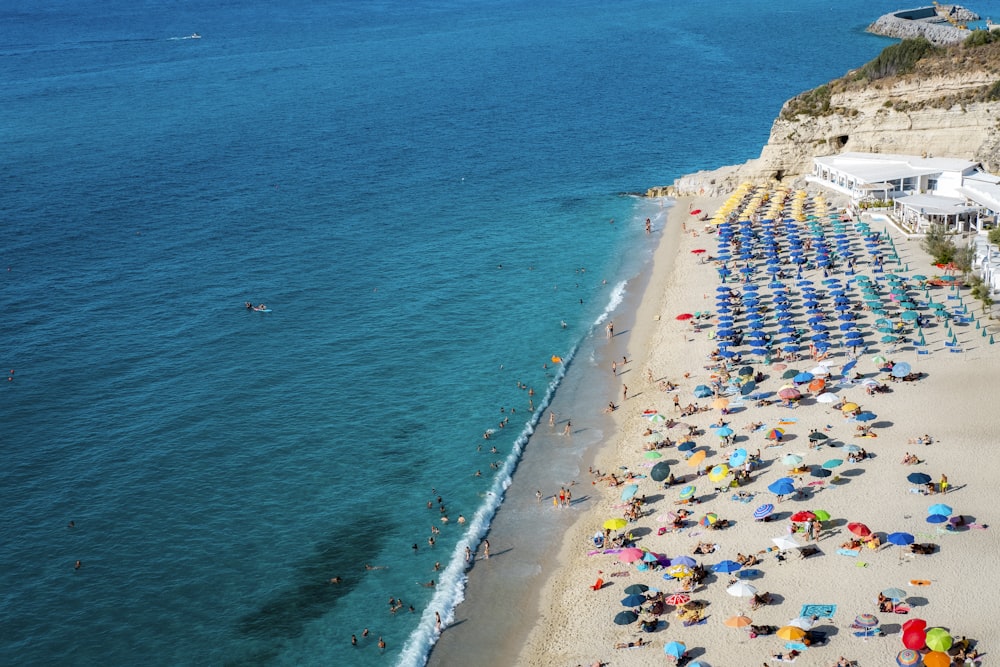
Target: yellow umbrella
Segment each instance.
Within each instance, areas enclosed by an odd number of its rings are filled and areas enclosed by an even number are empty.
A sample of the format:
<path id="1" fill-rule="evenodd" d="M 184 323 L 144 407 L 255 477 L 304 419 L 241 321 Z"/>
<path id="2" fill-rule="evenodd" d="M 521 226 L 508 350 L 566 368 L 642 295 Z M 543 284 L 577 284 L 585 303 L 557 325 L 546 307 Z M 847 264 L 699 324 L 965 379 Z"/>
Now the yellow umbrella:
<path id="1" fill-rule="evenodd" d="M 678 579 L 684 578 L 692 576 L 693 572 L 691 568 L 686 565 L 680 564 L 668 568 L 666 572 L 671 576 Z"/>
<path id="2" fill-rule="evenodd" d="M 714 400 L 712 404 L 713 408 L 721 410 L 727 408 L 729 404 L 729 400 L 725 398 L 719 397 Z"/>
<path id="3" fill-rule="evenodd" d="M 713 482 L 719 482 L 727 476 L 729 472 L 729 467 L 725 464 L 719 464 L 712 468 L 712 469 L 709 473 L 709 479 Z"/>
<path id="4" fill-rule="evenodd" d="M 610 530 L 619 530 L 623 528 L 627 525 L 627 521 L 623 518 L 612 518 L 605 521 L 603 525 L 604 528 Z"/>
<path id="5" fill-rule="evenodd" d="M 748 626 L 752 624 L 752 619 L 746 616 L 735 616 L 724 621 L 724 625 L 735 628 L 742 628 Z"/>
<path id="6" fill-rule="evenodd" d="M 806 631 L 796 626 L 784 626 L 777 631 L 776 634 L 779 638 L 789 641 L 797 641 L 805 637 Z"/>
<path id="7" fill-rule="evenodd" d="M 856 403 L 850 402 L 845 404 L 841 408 L 843 412 L 850 412 L 858 409 L 860 407 Z"/>
<path id="8" fill-rule="evenodd" d="M 688 459 L 687 464 L 692 467 L 696 467 L 702 463 L 706 457 L 706 453 L 704 450 L 700 450 L 693 453 L 690 459 Z"/>

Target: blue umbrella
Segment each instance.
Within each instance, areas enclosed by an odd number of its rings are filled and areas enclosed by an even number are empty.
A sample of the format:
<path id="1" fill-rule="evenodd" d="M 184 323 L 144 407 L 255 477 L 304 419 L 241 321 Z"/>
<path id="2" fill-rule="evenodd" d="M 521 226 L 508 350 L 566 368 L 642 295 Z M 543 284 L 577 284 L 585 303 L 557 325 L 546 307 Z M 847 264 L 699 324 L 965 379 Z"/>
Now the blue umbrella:
<path id="1" fill-rule="evenodd" d="M 876 418 L 875 414 L 869 411 L 864 411 L 857 414 L 854 418 L 856 421 L 865 422 L 874 420 Z"/>
<path id="2" fill-rule="evenodd" d="M 621 494 L 621 500 L 625 501 L 629 500 L 634 497 L 637 492 L 639 488 L 637 484 L 630 484 L 625 486 Z"/>
<path id="3" fill-rule="evenodd" d="M 786 496 L 795 492 L 794 484 L 780 480 L 773 483 L 767 487 L 769 491 L 779 496 Z"/>
<path id="4" fill-rule="evenodd" d="M 731 573 L 739 570 L 743 567 L 740 563 L 730 560 L 725 560 L 711 567 L 712 571 L 718 573 Z"/>
<path id="5" fill-rule="evenodd" d="M 673 641 L 665 645 L 664 650 L 665 654 L 670 656 L 678 660 L 686 653 L 686 645 L 680 642 Z"/>
<path id="6" fill-rule="evenodd" d="M 733 451 L 729 458 L 729 465 L 732 467 L 737 467 L 743 465 L 746 461 L 748 457 L 748 453 L 745 449 L 741 448 Z"/>
<path id="7" fill-rule="evenodd" d="M 912 370 L 910 364 L 903 362 L 899 362 L 894 365 L 891 371 L 891 375 L 897 378 L 901 378 L 905 377 L 910 374 L 911 370 Z"/>
<path id="8" fill-rule="evenodd" d="M 793 382 L 798 383 L 807 383 L 813 380 L 814 376 L 810 373 L 806 372 L 802 372 L 793 377 Z"/>
<path id="9" fill-rule="evenodd" d="M 895 532 L 889 534 L 887 537 L 887 541 L 892 544 L 899 546 L 904 546 L 912 544 L 915 540 L 914 536 L 911 534 L 903 532 Z"/>
<path id="10" fill-rule="evenodd" d="M 626 607 L 636 607 L 641 605 L 647 601 L 646 596 L 633 594 L 628 596 L 621 600 L 622 605 Z"/>
<path id="11" fill-rule="evenodd" d="M 712 395 L 713 393 L 711 389 L 705 385 L 698 385 L 694 390 L 694 396 L 698 398 L 704 398 Z"/>
<path id="12" fill-rule="evenodd" d="M 720 437 L 727 437 L 733 435 L 734 431 L 730 427 L 727 426 L 716 429 L 716 434 Z"/>
<path id="13" fill-rule="evenodd" d="M 671 566 L 684 565 L 689 567 L 693 567 L 697 564 L 696 561 L 688 556 L 680 556 L 670 560 Z"/>
<path id="14" fill-rule="evenodd" d="M 754 510 L 753 517 L 758 520 L 765 518 L 773 513 L 774 509 L 774 504 L 763 504 Z"/>
<path id="15" fill-rule="evenodd" d="M 944 504 L 939 503 L 933 505 L 929 507 L 928 512 L 931 515 L 942 515 L 947 516 L 952 514 L 953 510 L 951 507 Z"/>
<path id="16" fill-rule="evenodd" d="M 908 475 L 906 479 L 910 482 L 914 484 L 923 485 L 931 482 L 931 477 L 925 473 L 916 472 Z"/>
<path id="17" fill-rule="evenodd" d="M 853 360 L 844 365 L 842 369 L 841 374 L 845 376 L 855 367 L 857 362 L 856 360 Z"/>
<path id="18" fill-rule="evenodd" d="M 948 517 L 944 515 L 940 514 L 932 514 L 927 517 L 926 522 L 934 524 L 943 523 L 948 521 Z"/>
<path id="19" fill-rule="evenodd" d="M 694 442 L 690 441 L 686 441 L 678 445 L 678 451 L 685 452 L 693 450 L 696 446 Z"/>

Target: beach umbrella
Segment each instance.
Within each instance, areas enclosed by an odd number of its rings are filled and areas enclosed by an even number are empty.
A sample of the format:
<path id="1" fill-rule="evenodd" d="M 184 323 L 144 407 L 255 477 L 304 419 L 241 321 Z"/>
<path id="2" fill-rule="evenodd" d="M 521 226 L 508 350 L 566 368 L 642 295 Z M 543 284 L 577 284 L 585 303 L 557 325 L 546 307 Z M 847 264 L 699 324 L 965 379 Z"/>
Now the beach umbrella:
<path id="1" fill-rule="evenodd" d="M 951 648 L 953 641 L 949 633 L 943 628 L 938 627 L 927 630 L 925 638 L 925 643 L 927 647 L 933 651 L 937 651 L 946 652 Z"/>
<path id="2" fill-rule="evenodd" d="M 904 649 L 897 654 L 896 659 L 897 664 L 901 667 L 908 667 L 919 664 L 922 659 L 921 653 L 911 649 Z"/>
<path id="3" fill-rule="evenodd" d="M 782 375 L 782 379 L 790 379 L 794 377 L 799 374 L 799 371 L 792 369 L 790 369 L 785 371 Z"/>
<path id="4" fill-rule="evenodd" d="M 654 459 L 659 459 L 663 455 L 656 451 L 648 451 L 644 454 L 644 458 L 653 460 Z"/>
<path id="5" fill-rule="evenodd" d="M 746 461 L 748 457 L 748 453 L 745 449 L 741 448 L 732 452 L 729 458 L 729 465 L 732 467 L 737 467 L 743 465 Z"/>
<path id="6" fill-rule="evenodd" d="M 705 450 L 700 450 L 693 453 L 691 457 L 687 462 L 689 466 L 693 467 L 697 467 L 703 462 L 706 457 L 706 453 Z"/>
<path id="7" fill-rule="evenodd" d="M 928 508 L 928 514 L 933 515 L 941 515 L 948 516 L 952 514 L 953 510 L 950 506 L 940 503 L 932 505 Z"/>
<path id="8" fill-rule="evenodd" d="M 781 536 L 772 538 L 772 542 L 781 550 L 788 550 L 802 547 L 793 537 L 786 535 Z"/>
<path id="9" fill-rule="evenodd" d="M 861 537 L 868 537 L 871 535 L 871 531 L 865 524 L 856 522 L 848 523 L 848 530 L 852 533 Z"/>
<path id="10" fill-rule="evenodd" d="M 902 639 L 902 643 L 906 648 L 918 651 L 922 650 L 925 646 L 926 633 L 924 629 L 926 622 L 921 621 L 925 625 L 918 628 L 904 629 Z"/>
<path id="11" fill-rule="evenodd" d="M 933 651 L 926 653 L 923 657 L 923 663 L 924 667 L 947 667 L 954 664 L 951 660 L 950 656 L 947 652 L 941 651 Z"/>
<path id="12" fill-rule="evenodd" d="M 910 364 L 903 362 L 897 362 L 893 367 L 891 371 L 891 375 L 897 378 L 901 378 L 905 377 L 910 374 L 911 370 Z"/>
<path id="13" fill-rule="evenodd" d="M 879 626 L 879 619 L 873 615 L 868 613 L 857 615 L 853 624 L 863 628 L 873 628 Z"/>
<path id="14" fill-rule="evenodd" d="M 717 514 L 713 513 L 708 513 L 703 516 L 700 521 L 699 524 L 705 527 L 709 527 L 717 523 L 719 519 Z"/>
<path id="15" fill-rule="evenodd" d="M 877 418 L 875 414 L 869 411 L 863 411 L 854 416 L 854 421 L 864 422 L 871 421 Z"/>
<path id="16" fill-rule="evenodd" d="M 815 514 L 816 519 L 822 522 L 829 521 L 831 516 L 828 512 L 822 509 L 813 510 L 814 516 Z"/>
<path id="17" fill-rule="evenodd" d="M 692 558 L 688 556 L 680 556 L 674 559 L 671 559 L 671 565 L 684 565 L 689 567 L 693 567 L 696 565 L 696 561 Z"/>
<path id="18" fill-rule="evenodd" d="M 844 404 L 841 408 L 842 412 L 851 412 L 859 409 L 859 405 L 853 402 L 849 402 Z"/>
<path id="19" fill-rule="evenodd" d="M 727 408 L 729 404 L 729 400 L 722 397 L 720 397 L 715 399 L 712 403 L 713 408 L 721 410 Z"/>
<path id="20" fill-rule="evenodd" d="M 912 473 L 905 478 L 910 482 L 914 484 L 923 485 L 931 482 L 931 477 L 925 473 L 921 473 Z"/>
<path id="21" fill-rule="evenodd" d="M 949 519 L 948 516 L 940 514 L 932 514 L 927 517 L 926 521 L 927 523 L 936 524 L 948 522 Z"/>
<path id="22" fill-rule="evenodd" d="M 802 372 L 793 377 L 793 381 L 797 383 L 806 383 L 810 382 L 813 378 L 813 374 L 806 372 Z"/>
<path id="23" fill-rule="evenodd" d="M 620 625 L 630 625 L 638 620 L 638 616 L 630 610 L 626 610 L 618 613 L 614 618 L 614 623 Z"/>
<path id="24" fill-rule="evenodd" d="M 743 567 L 740 563 L 727 559 L 711 567 L 713 572 L 720 573 L 731 573 L 739 570 Z"/>
<path id="25" fill-rule="evenodd" d="M 855 453 L 860 451 L 862 449 L 858 446 L 853 444 L 848 444 L 843 447 L 844 451 L 851 453 Z"/>
<path id="26" fill-rule="evenodd" d="M 831 476 L 832 472 L 828 470 L 821 467 L 814 467 L 810 472 L 810 476 L 818 478 L 825 478 Z"/>
<path id="27" fill-rule="evenodd" d="M 803 462 L 803 458 L 798 455 L 790 453 L 781 458 L 781 463 L 787 466 L 796 467 Z"/>
<path id="28" fill-rule="evenodd" d="M 779 428 L 774 428 L 767 431 L 766 438 L 772 440 L 780 440 L 784 434 L 784 430 Z"/>
<path id="29" fill-rule="evenodd" d="M 887 542 L 899 546 L 907 546 L 914 543 L 915 537 L 911 534 L 904 532 L 892 532 L 887 537 Z"/>
<path id="30" fill-rule="evenodd" d="M 630 547 L 622 550 L 618 555 L 620 561 L 622 562 L 629 563 L 637 561 L 642 559 L 644 553 L 643 550 L 635 547 Z"/>
<path id="31" fill-rule="evenodd" d="M 816 622 L 810 617 L 801 616 L 789 621 L 786 625 L 799 628 L 803 630 L 810 630 Z"/>
<path id="32" fill-rule="evenodd" d="M 779 481 L 773 483 L 767 487 L 769 491 L 779 496 L 791 495 L 795 491 L 793 483 L 785 482 L 779 480 Z"/>
<path id="33" fill-rule="evenodd" d="M 685 500 L 689 499 L 693 497 L 696 491 L 696 487 L 692 485 L 687 485 L 681 489 L 679 496 L 680 500 Z"/>
<path id="34" fill-rule="evenodd" d="M 805 637 L 806 631 L 798 627 L 789 625 L 780 628 L 775 634 L 780 638 L 789 641 L 797 641 Z"/>
<path id="35" fill-rule="evenodd" d="M 686 441 L 678 444 L 678 451 L 683 452 L 687 452 L 693 450 L 697 445 L 692 441 Z"/>
<path id="36" fill-rule="evenodd" d="M 669 559 L 666 559 L 666 557 L 661 557 L 656 554 L 652 552 L 646 551 L 643 556 L 642 561 L 646 563 L 658 562 L 662 560 L 669 562 Z"/>
<path id="37" fill-rule="evenodd" d="M 810 392 L 816 393 L 820 392 L 825 388 L 826 382 L 823 378 L 816 378 L 808 384 L 808 388 Z"/>
<path id="38" fill-rule="evenodd" d="M 665 598 L 664 603 L 674 606 L 681 606 L 688 603 L 691 599 L 690 595 L 682 593 L 673 594 Z"/>
<path id="39" fill-rule="evenodd" d="M 693 318 L 693 314 L 689 313 L 683 313 L 676 316 L 676 319 L 681 321 L 688 320 L 692 318 Z"/>
<path id="40" fill-rule="evenodd" d="M 789 519 L 793 522 L 804 522 L 817 519 L 816 515 L 810 511 L 800 511 L 793 514 Z"/>
<path id="41" fill-rule="evenodd" d="M 681 642 L 673 641 L 666 644 L 664 648 L 665 654 L 677 660 L 684 656 L 686 649 L 686 645 Z"/>
<path id="42" fill-rule="evenodd" d="M 837 394 L 833 393 L 823 393 L 816 397 L 816 401 L 822 403 L 826 403 L 831 404 L 836 402 L 841 399 Z"/>
<path id="43" fill-rule="evenodd" d="M 678 579 L 684 578 L 692 576 L 693 572 L 689 566 L 681 564 L 682 565 L 673 565 L 666 570 L 666 575 Z"/>
<path id="44" fill-rule="evenodd" d="M 756 387 L 756 383 L 752 380 L 743 385 L 743 386 L 740 390 L 741 395 L 745 396 L 753 392 Z"/>
<path id="45" fill-rule="evenodd" d="M 743 581 L 737 581 L 736 583 L 732 584 L 725 589 L 727 593 L 735 597 L 751 597 L 758 592 L 757 591 L 756 587 Z"/>
<path id="46" fill-rule="evenodd" d="M 695 388 L 693 393 L 696 398 L 704 398 L 712 395 L 712 390 L 705 385 L 699 385 Z"/>
<path id="47" fill-rule="evenodd" d="M 621 600 L 621 604 L 626 607 L 638 607 L 647 601 L 646 596 L 639 594 L 632 594 L 634 595 L 629 595 Z"/>
<path id="48" fill-rule="evenodd" d="M 612 518 L 607 520 L 602 524 L 605 529 L 614 531 L 623 529 L 627 525 L 627 521 L 623 518 Z"/>
<path id="49" fill-rule="evenodd" d="M 743 615 L 730 617 L 723 622 L 727 627 L 736 628 L 743 628 L 752 624 L 752 619 Z"/>
<path id="50" fill-rule="evenodd" d="M 773 513 L 774 509 L 774 505 L 769 503 L 760 506 L 756 508 L 753 514 L 754 519 L 759 520 L 763 519 L 769 516 Z"/>
<path id="51" fill-rule="evenodd" d="M 916 631 L 925 631 L 927 624 L 925 620 L 918 618 L 911 618 L 902 625 L 903 632 Z"/>
<path id="52" fill-rule="evenodd" d="M 892 587 L 894 588 L 889 588 L 882 591 L 882 595 L 893 600 L 901 600 L 907 597 L 907 593 L 903 590 L 898 588 Z"/>
<path id="53" fill-rule="evenodd" d="M 813 431 L 815 432 L 810 433 L 808 437 L 809 440 L 814 442 L 818 441 L 827 440 L 828 436 L 824 433 L 817 431 Z"/>
<path id="54" fill-rule="evenodd" d="M 787 400 L 796 400 L 801 398 L 801 392 L 795 388 L 790 387 L 778 390 L 778 397 Z M 780 430 L 779 428 L 774 430 Z"/>
<path id="55" fill-rule="evenodd" d="M 630 484 L 625 486 L 620 496 L 621 500 L 625 501 L 629 500 L 634 497 L 637 492 L 639 488 L 637 484 Z"/>
<path id="56" fill-rule="evenodd" d="M 833 469 L 843 464 L 843 460 L 834 458 L 826 461 L 822 465 L 823 468 L 828 469 Z"/>
<path id="57" fill-rule="evenodd" d="M 664 461 L 665 462 L 660 462 L 653 466 L 650 472 L 650 477 L 655 481 L 661 482 L 667 479 L 670 474 L 670 467 L 668 463 Z"/>
<path id="58" fill-rule="evenodd" d="M 739 370 L 739 375 L 743 377 L 748 377 L 754 375 L 754 369 L 750 366 L 744 366 Z"/>
<path id="59" fill-rule="evenodd" d="M 720 437 L 724 438 L 733 435 L 734 433 L 733 429 L 727 426 L 725 426 L 720 428 L 716 429 L 715 433 Z"/>
<path id="60" fill-rule="evenodd" d="M 718 464 L 711 469 L 708 476 L 711 482 L 718 482 L 725 478 L 729 473 L 729 467 L 725 464 Z"/>
<path id="61" fill-rule="evenodd" d="M 649 586 L 642 584 L 632 584 L 624 589 L 624 593 L 628 595 L 642 594 L 649 590 Z"/>

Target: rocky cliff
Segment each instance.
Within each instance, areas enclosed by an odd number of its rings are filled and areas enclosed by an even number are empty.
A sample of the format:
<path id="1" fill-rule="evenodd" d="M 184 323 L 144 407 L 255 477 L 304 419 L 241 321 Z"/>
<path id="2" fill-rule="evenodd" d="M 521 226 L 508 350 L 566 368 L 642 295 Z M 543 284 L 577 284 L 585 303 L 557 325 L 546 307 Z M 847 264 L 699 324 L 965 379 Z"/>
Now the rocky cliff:
<path id="1" fill-rule="evenodd" d="M 932 49 L 907 73 L 880 77 L 872 80 L 862 76 L 865 68 L 786 102 L 759 157 L 744 164 L 682 177 L 667 188 L 652 188 L 648 194 L 718 194 L 730 191 L 743 181 L 765 182 L 772 180 L 791 182 L 812 171 L 812 158 L 847 151 L 892 153 L 957 157 L 981 161 L 990 172 L 1000 172 L 1000 45 L 985 38 L 986 44 L 975 47 L 956 46 L 945 49 Z"/>

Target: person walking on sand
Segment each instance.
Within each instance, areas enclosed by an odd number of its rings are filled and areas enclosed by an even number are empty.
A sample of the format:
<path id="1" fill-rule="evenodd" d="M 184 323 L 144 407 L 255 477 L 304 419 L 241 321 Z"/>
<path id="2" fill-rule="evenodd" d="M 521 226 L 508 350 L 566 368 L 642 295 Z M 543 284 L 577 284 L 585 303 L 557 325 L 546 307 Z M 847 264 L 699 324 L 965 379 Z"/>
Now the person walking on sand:
<path id="1" fill-rule="evenodd" d="M 614 336 L 614 325 L 613 321 L 610 321 L 607 326 L 606 329 L 607 334 L 607 338 L 610 339 Z"/>
<path id="2" fill-rule="evenodd" d="M 617 362 L 613 360 L 611 364 L 612 370 L 613 375 L 617 376 Z"/>
<path id="3" fill-rule="evenodd" d="M 557 414 L 550 410 L 549 423 L 550 428 L 554 428 L 555 423 L 556 419 L 556 415 Z"/>
<path id="4" fill-rule="evenodd" d="M 623 401 L 628 399 L 627 398 L 628 393 L 628 389 L 627 385 L 623 385 Z"/>
<path id="5" fill-rule="evenodd" d="M 675 412 L 680 412 L 681 410 L 679 395 L 675 394 L 673 398 L 673 403 L 675 408 Z"/>
<path id="6" fill-rule="evenodd" d="M 483 558 L 485 559 L 489 559 L 490 555 L 490 546 L 489 541 L 484 539 L 483 543 L 484 547 L 484 553 Z"/>
<path id="7" fill-rule="evenodd" d="M 563 434 L 565 436 L 571 436 L 571 421 L 567 421 L 566 425 L 564 429 Z"/>

